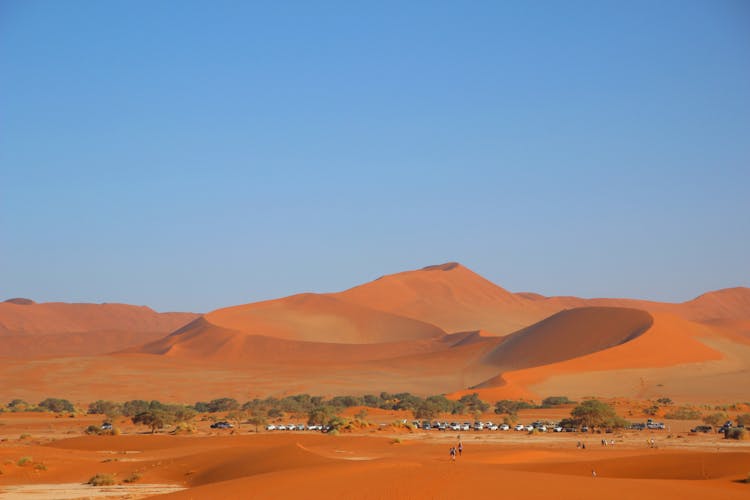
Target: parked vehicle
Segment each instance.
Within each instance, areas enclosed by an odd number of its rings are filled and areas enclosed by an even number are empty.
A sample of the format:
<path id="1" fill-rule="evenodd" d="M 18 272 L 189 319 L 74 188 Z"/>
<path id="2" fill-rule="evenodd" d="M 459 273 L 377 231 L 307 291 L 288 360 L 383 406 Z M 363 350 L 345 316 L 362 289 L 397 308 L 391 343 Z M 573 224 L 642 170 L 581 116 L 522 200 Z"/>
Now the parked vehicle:
<path id="1" fill-rule="evenodd" d="M 111 423 L 107 422 L 106 422 L 101 425 L 101 430 L 105 430 L 105 431 L 114 429 L 113 428 L 113 426 Z"/>
<path id="2" fill-rule="evenodd" d="M 510 426 L 507 424 L 501 424 L 498 428 L 499 430 L 504 431 L 508 431 L 510 430 Z"/>
<path id="3" fill-rule="evenodd" d="M 234 426 L 230 423 L 225 421 L 222 421 L 218 422 L 212 423 L 210 427 L 214 429 L 230 429 Z"/>
<path id="4" fill-rule="evenodd" d="M 526 427 L 522 424 L 517 424 L 514 428 L 515 431 L 523 431 L 525 428 Z"/>

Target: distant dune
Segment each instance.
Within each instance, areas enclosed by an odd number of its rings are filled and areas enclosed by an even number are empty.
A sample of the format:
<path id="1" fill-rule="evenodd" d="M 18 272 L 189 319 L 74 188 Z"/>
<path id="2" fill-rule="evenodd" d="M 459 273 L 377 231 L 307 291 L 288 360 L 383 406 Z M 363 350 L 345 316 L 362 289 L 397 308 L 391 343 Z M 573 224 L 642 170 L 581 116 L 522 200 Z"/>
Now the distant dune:
<path id="1" fill-rule="evenodd" d="M 262 335 L 281 339 L 317 342 L 363 344 L 369 344 L 433 338 L 441 337 L 444 333 L 440 328 L 423 322 L 372 309 L 366 306 L 346 302 L 331 296 L 307 293 L 275 300 L 221 309 L 205 315 L 206 321 L 220 327 L 252 335 Z"/>
<path id="2" fill-rule="evenodd" d="M 521 397 L 537 399 L 551 394 L 644 397 L 667 395 L 676 399 L 708 401 L 732 401 L 744 398 L 744 381 L 750 371 L 750 289 L 741 287 L 709 292 L 685 303 L 665 303 L 633 299 L 548 297 L 530 292 L 511 293 L 455 262 L 389 275 L 339 293 L 321 294 L 309 293 L 219 309 L 202 316 L 184 313 L 157 313 L 149 308 L 114 304 L 37 304 L 25 298 L 0 303 L 0 356 L 7 357 L 0 367 L 0 391 L 28 398 L 46 397 L 51 393 L 89 398 L 109 398 L 112 393 L 141 398 L 192 399 L 227 395 L 242 398 L 303 392 L 322 394 L 410 391 L 419 394 L 449 393 L 456 397 L 476 390 L 487 400 Z M 145 382 L 159 376 L 158 386 Z"/>
<path id="3" fill-rule="evenodd" d="M 159 313 L 147 307 L 121 304 L 101 304 L 35 303 L 28 299 L 11 299 L 0 304 L 0 356 L 28 357 L 57 355 L 102 354 L 157 339 L 196 318 L 198 314 L 188 313 Z"/>
<path id="4" fill-rule="evenodd" d="M 455 332 L 481 329 L 496 335 L 506 334 L 533 323 L 555 312 L 552 307 L 538 306 L 534 300 L 508 292 L 458 263 L 449 263 L 427 267 L 418 270 L 389 275 L 334 295 L 339 299 L 434 324 L 448 332 Z"/>

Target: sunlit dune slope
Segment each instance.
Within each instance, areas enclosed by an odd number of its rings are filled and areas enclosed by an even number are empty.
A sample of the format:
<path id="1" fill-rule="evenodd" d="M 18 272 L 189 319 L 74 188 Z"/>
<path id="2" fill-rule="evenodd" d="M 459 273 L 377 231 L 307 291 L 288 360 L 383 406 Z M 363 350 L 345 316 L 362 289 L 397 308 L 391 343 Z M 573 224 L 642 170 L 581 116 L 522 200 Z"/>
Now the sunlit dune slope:
<path id="1" fill-rule="evenodd" d="M 434 324 L 449 332 L 483 329 L 498 335 L 509 333 L 539 320 L 554 312 L 547 306 L 539 305 L 533 300 L 509 292 L 457 263 L 449 263 L 385 276 L 376 280 L 333 295 L 341 300 L 366 306 Z"/>
<path id="2" fill-rule="evenodd" d="M 342 301 L 330 296 L 307 293 L 274 300 L 220 309 L 205 316 L 208 322 L 219 327 L 253 335 L 262 335 L 281 339 L 320 342 L 364 344 L 425 339 L 441 337 L 444 333 L 441 329 L 430 324 L 380 311 L 364 306 Z"/>
<path id="3" fill-rule="evenodd" d="M 692 321 L 703 322 L 711 322 L 723 320 L 750 320 L 750 288 L 744 287 L 735 287 L 708 292 L 686 302 L 678 303 L 659 302 L 635 299 L 601 298 L 584 298 L 564 296 L 543 297 L 535 294 L 523 293 L 517 295 L 535 300 L 540 305 L 544 305 L 548 310 L 590 306 L 630 307 L 653 312 L 661 312 L 673 314 Z"/>
<path id="4" fill-rule="evenodd" d="M 397 357 L 417 353 L 449 348 L 442 333 L 435 337 L 398 342 L 385 342 L 373 344 L 321 342 L 302 341 L 251 334 L 216 326 L 204 318 L 200 318 L 167 337 L 125 352 L 165 355 L 171 357 L 221 361 L 225 362 L 242 362 L 281 363 L 296 362 L 308 365 L 323 365 L 335 363 L 349 363 Z"/>
<path id="5" fill-rule="evenodd" d="M 716 320 L 750 320 L 750 288 L 744 287 L 734 287 L 706 293 L 690 301 L 680 304 L 686 311 L 685 313 L 688 318 L 697 321 L 705 322 Z"/>
<path id="6" fill-rule="evenodd" d="M 199 315 L 190 313 L 159 313 L 147 307 L 122 304 L 37 303 L 22 299 L 13 299 L 0 304 L 0 356 L 26 357 L 80 354 L 101 354 L 154 340 L 186 324 Z"/>

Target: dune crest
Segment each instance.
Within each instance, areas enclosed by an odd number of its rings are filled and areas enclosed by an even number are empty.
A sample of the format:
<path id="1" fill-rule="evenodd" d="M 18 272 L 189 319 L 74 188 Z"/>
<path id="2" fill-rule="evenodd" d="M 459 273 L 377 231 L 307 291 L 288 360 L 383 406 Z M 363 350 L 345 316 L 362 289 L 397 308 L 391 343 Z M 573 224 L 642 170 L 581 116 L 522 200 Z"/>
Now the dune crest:
<path id="1" fill-rule="evenodd" d="M 456 262 L 452 262 L 384 276 L 378 279 L 333 295 L 341 300 L 366 306 L 437 325 L 445 331 L 454 332 L 483 329 L 499 335 L 506 334 L 533 323 L 551 314 L 550 309 L 540 308 L 531 300 L 507 291 Z"/>

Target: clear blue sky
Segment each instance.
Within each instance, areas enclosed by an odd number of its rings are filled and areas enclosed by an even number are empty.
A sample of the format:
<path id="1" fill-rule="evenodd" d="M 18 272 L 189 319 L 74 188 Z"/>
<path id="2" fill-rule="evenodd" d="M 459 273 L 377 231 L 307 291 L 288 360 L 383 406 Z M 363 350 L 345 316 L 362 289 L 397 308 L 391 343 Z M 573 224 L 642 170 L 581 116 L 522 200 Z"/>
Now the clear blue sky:
<path id="1" fill-rule="evenodd" d="M 750 284 L 750 3 L 744 1 L 514 2 L 201 2 L 0 0 L 0 299 L 21 295 L 39 300 L 129 302 L 166 310 L 202 310 L 307 291 L 337 291 L 388 273 L 455 259 L 510 290 L 585 296 L 616 296 L 681 301 L 711 289 Z"/>

